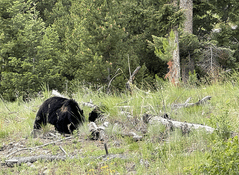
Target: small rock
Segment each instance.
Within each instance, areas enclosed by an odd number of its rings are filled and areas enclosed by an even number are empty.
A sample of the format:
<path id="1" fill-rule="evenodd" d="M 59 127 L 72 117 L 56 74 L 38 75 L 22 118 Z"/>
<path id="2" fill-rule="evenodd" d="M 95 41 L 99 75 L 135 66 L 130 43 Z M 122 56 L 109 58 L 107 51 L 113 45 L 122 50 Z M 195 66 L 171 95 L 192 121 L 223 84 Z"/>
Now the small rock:
<path id="1" fill-rule="evenodd" d="M 50 170 L 48 169 L 47 169 L 43 171 L 43 175 L 47 175 L 50 174 Z"/>

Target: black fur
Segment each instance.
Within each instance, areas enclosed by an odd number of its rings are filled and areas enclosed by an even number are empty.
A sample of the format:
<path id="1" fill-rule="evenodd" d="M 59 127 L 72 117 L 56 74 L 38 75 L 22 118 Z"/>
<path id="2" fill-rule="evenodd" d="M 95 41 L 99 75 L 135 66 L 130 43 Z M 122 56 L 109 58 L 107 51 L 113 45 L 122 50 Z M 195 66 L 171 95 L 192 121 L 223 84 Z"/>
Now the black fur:
<path id="1" fill-rule="evenodd" d="M 101 111 L 99 107 L 97 107 L 93 109 L 92 112 L 89 113 L 89 122 L 95 122 L 97 118 L 99 118 L 103 112 Z"/>
<path id="2" fill-rule="evenodd" d="M 41 106 L 37 113 L 34 125 L 34 129 L 40 129 L 42 125 L 47 125 L 45 124 L 49 123 L 55 126 L 55 129 L 61 133 L 65 133 L 68 134 L 73 133 L 74 130 L 81 124 L 85 121 L 85 116 L 84 118 L 83 110 L 81 110 L 77 102 L 72 99 L 70 99 L 59 97 L 52 97 L 48 99 L 41 105 Z M 68 130 L 68 127 L 69 123 L 70 125 Z"/>

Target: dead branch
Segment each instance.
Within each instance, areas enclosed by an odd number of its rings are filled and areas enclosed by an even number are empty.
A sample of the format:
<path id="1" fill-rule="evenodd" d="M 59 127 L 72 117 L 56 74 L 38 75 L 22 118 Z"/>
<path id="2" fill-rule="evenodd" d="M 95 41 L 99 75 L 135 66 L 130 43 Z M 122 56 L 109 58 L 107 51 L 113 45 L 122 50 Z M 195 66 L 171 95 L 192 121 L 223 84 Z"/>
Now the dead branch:
<path id="1" fill-rule="evenodd" d="M 72 136 L 68 137 L 63 139 L 61 139 L 51 142 L 38 146 L 31 148 L 25 148 L 19 149 L 7 155 L 6 158 L 7 158 L 16 153 L 24 150 L 32 150 L 47 146 L 47 145 L 54 144 L 58 142 L 60 142 L 64 140 L 72 139 L 74 137 Z"/>
<path id="2" fill-rule="evenodd" d="M 211 96 L 207 96 L 195 103 L 195 105 L 205 104 L 204 103 L 211 99 Z"/>
<path id="3" fill-rule="evenodd" d="M 64 156 L 60 156 L 44 155 L 37 155 L 39 156 L 22 157 L 17 157 L 7 160 L 5 160 L 5 163 L 1 163 L 1 166 L 6 166 L 4 165 L 11 167 L 15 164 L 19 166 L 20 165 L 24 163 L 29 163 L 27 162 L 33 163 L 39 160 L 52 161 L 56 160 L 56 161 L 60 160 L 64 161 L 66 158 L 71 159 L 75 158 L 77 156 L 72 156 L 68 157 Z M 122 154 L 107 154 L 98 157 L 95 159 L 102 159 L 104 161 L 108 161 L 115 158 L 126 159 L 128 158 Z"/>
<path id="4" fill-rule="evenodd" d="M 204 125 L 200 124 L 186 123 L 188 122 L 172 121 L 174 120 L 164 118 L 160 116 L 155 116 L 149 119 L 149 124 L 158 124 L 158 123 L 168 126 L 172 126 L 174 128 L 180 128 L 186 130 L 185 128 L 187 128 L 187 130 L 195 129 L 197 130 L 201 129 L 205 129 L 207 132 L 212 133 L 215 129 L 209 126 Z"/>
<path id="5" fill-rule="evenodd" d="M 209 100 L 211 99 L 211 96 L 207 96 L 197 102 L 195 103 L 188 103 L 191 99 L 191 97 L 186 100 L 185 103 L 181 104 L 172 104 L 172 108 L 177 109 L 183 108 L 184 107 L 188 107 L 197 106 L 203 104 L 204 104 Z"/>
<path id="6" fill-rule="evenodd" d="M 55 156 L 49 155 L 51 156 L 45 155 L 40 155 L 38 156 L 23 157 L 10 159 L 5 161 L 7 166 L 13 166 L 14 164 L 21 165 L 22 163 L 26 163 L 28 162 L 32 163 L 37 161 L 40 160 L 46 160 L 50 161 L 57 160 L 64 160 L 67 158 L 64 156 Z"/>
<path id="7" fill-rule="evenodd" d="M 69 157 L 69 156 L 65 150 L 60 146 L 59 147 L 64 154 L 68 157 Z"/>
<path id="8" fill-rule="evenodd" d="M 132 84 L 133 79 L 134 79 L 136 74 L 137 74 L 141 67 L 142 66 L 138 66 L 134 71 L 129 80 L 129 82 L 130 80 Z"/>
<path id="9" fill-rule="evenodd" d="M 24 163 L 29 163 L 27 162 L 33 163 L 39 160 L 52 161 L 56 160 L 56 161 L 60 160 L 64 161 L 66 158 L 71 159 L 75 158 L 75 156 L 65 157 L 67 156 L 61 156 L 43 155 L 37 155 L 39 156 L 22 157 L 17 157 L 7 160 L 5 160 L 5 163 L 1 163 L 1 166 L 5 166 L 6 165 L 10 167 L 11 167 L 15 164 L 19 166 L 20 165 Z M 102 159 L 104 161 L 108 161 L 115 158 L 126 159 L 128 158 L 122 154 L 105 154 L 107 155 L 100 156 L 95 159 Z"/>

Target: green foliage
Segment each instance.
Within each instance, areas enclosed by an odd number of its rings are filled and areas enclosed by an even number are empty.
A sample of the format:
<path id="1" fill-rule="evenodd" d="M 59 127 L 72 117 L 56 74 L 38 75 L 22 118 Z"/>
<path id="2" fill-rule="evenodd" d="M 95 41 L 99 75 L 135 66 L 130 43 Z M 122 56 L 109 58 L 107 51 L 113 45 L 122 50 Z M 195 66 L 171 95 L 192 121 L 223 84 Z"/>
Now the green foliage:
<path id="1" fill-rule="evenodd" d="M 223 109 L 223 114 L 216 116 L 212 116 L 209 120 L 211 124 L 215 129 L 216 127 L 215 133 L 216 131 L 217 136 L 219 136 L 219 138 L 225 140 L 229 138 L 230 138 L 231 134 L 231 127 L 229 123 L 229 112 L 226 108 L 224 111 Z M 226 104 L 229 105 L 229 104 L 230 103 Z"/>
<path id="2" fill-rule="evenodd" d="M 188 57 L 189 54 L 191 58 L 192 57 L 196 60 L 201 56 L 200 52 L 201 44 L 199 41 L 198 37 L 195 35 L 191 34 L 187 34 L 183 33 L 184 34 L 180 35 L 179 41 L 180 40 L 179 44 L 180 52 L 180 58 L 182 59 L 186 59 L 186 57 Z"/>
<path id="3" fill-rule="evenodd" d="M 219 23 L 221 24 L 217 26 L 220 28 L 220 32 L 216 32 L 212 35 L 214 40 L 218 42 L 217 43 L 218 49 L 220 49 L 219 55 L 220 55 L 218 59 L 220 64 L 229 69 L 230 68 L 236 68 L 238 63 L 237 64 L 238 57 L 238 53 L 239 43 L 234 41 L 239 37 L 239 34 L 237 30 L 235 29 L 233 29 L 231 28 L 236 26 L 227 24 L 223 23 Z"/>
<path id="4" fill-rule="evenodd" d="M 143 87 L 153 87 L 155 76 L 164 77 L 167 71 L 166 63 L 171 57 L 171 52 L 175 46 L 170 32 L 175 26 L 179 26 L 180 40 L 180 53 L 181 61 L 189 56 L 196 61 L 203 57 L 203 51 L 207 49 L 205 41 L 211 40 L 211 42 L 217 41 L 215 47 L 225 48 L 220 54 L 219 64 L 227 68 L 238 68 L 239 53 L 238 48 L 239 32 L 238 28 L 232 30 L 231 26 L 238 26 L 238 9 L 236 5 L 236 0 L 230 1 L 202 1 L 198 0 L 193 2 L 194 35 L 183 35 L 183 31 L 180 31 L 180 26 L 185 19 L 183 10 L 166 0 L 160 1 L 155 0 L 143 1 L 134 0 L 130 1 L 124 0 L 119 1 L 89 0 L 78 1 L 74 0 L 25 0 L 1 0 L 0 5 L 0 92 L 4 99 L 13 100 L 18 97 L 35 96 L 41 89 L 42 84 L 48 84 L 50 90 L 55 88 L 61 91 L 65 89 L 71 89 L 70 85 L 83 80 L 90 86 L 94 83 L 98 86 L 107 85 L 111 82 L 112 91 L 121 91 L 125 89 L 125 84 L 130 76 L 129 64 L 132 72 L 138 65 L 142 67 L 135 79 L 135 85 Z M 221 33 L 211 33 L 214 27 L 221 27 Z M 121 70 L 120 74 L 117 70 Z"/>
<path id="5" fill-rule="evenodd" d="M 8 136 L 8 132 L 6 131 L 0 131 L 0 138 L 4 138 Z"/>
<path id="6" fill-rule="evenodd" d="M 38 17 L 38 13 L 35 8 L 35 6 L 31 6 L 30 0 L 26 3 L 20 0 L 21 1 L 15 1 L 12 6 L 7 9 L 10 17 L 7 20 L 11 27 L 7 29 L 3 28 L 3 35 L 5 36 L 2 41 L 1 50 L 1 56 L 3 59 L 1 74 L 1 87 L 0 85 L 1 92 L 4 98 L 11 100 L 18 96 L 22 96 L 40 91 L 40 86 L 43 82 L 48 83 L 52 89 L 56 84 L 60 85 L 60 80 L 59 69 L 57 66 L 57 50 L 55 47 L 58 41 L 57 33 L 50 27 L 46 29 L 42 20 Z M 14 37 L 7 38 L 10 34 Z"/>
<path id="7" fill-rule="evenodd" d="M 173 54 L 173 52 L 177 46 L 178 45 L 174 42 L 175 40 L 175 35 L 173 30 L 172 29 L 168 37 L 168 38 L 152 36 L 153 38 L 154 43 L 155 47 L 155 52 L 156 56 L 163 60 L 168 62 L 168 61 L 172 60 Z"/>
<path id="8" fill-rule="evenodd" d="M 218 15 L 221 21 L 227 23 L 229 20 L 233 22 L 237 21 L 238 19 L 239 9 L 234 5 L 238 2 L 235 0 L 225 0 L 224 2 L 220 1 L 219 2 L 215 0 L 214 0 L 210 2 L 210 5 L 214 7 L 213 8 L 212 11 Z M 225 8 L 225 4 L 227 4 L 227 8 Z"/>
<path id="9" fill-rule="evenodd" d="M 238 171 L 238 163 L 239 165 L 238 158 L 239 144 L 238 140 L 238 136 L 233 137 L 235 138 L 230 138 L 231 136 L 231 132 L 232 128 L 229 123 L 229 115 L 228 106 L 230 105 L 227 105 L 222 108 L 223 114 L 219 116 L 212 116 L 210 120 L 210 122 L 215 129 L 216 127 L 215 133 L 213 133 L 217 135 L 212 135 L 213 142 L 212 142 L 210 146 L 212 150 L 204 155 L 208 158 L 205 162 L 200 164 L 199 166 L 195 165 L 194 166 L 189 172 L 195 174 L 202 174 L 200 173 L 207 174 L 236 174 Z M 229 100 L 225 103 L 229 104 Z"/>
<path id="10" fill-rule="evenodd" d="M 134 142 L 129 145 L 129 150 L 132 151 L 137 151 L 139 148 L 139 144 L 136 142 Z"/>
<path id="11" fill-rule="evenodd" d="M 233 174 L 237 174 L 239 170 L 239 156 L 238 151 L 239 153 L 239 148 L 238 135 L 233 138 L 228 139 L 230 140 L 218 142 L 213 145 L 212 150 L 209 155 L 208 153 L 207 156 L 207 161 L 206 163 L 202 163 L 198 168 L 196 168 L 192 171 L 194 175 L 195 174 L 202 174 L 200 173 L 207 174 Z"/>
<path id="12" fill-rule="evenodd" d="M 193 34 L 197 35 L 200 40 L 202 40 L 206 39 L 208 34 L 210 34 L 211 30 L 213 29 L 215 24 L 219 22 L 219 19 L 213 14 L 216 14 L 212 12 L 212 9 L 215 9 L 215 6 L 208 1 L 203 0 L 195 0 L 193 4 Z M 214 2 L 216 2 L 215 0 Z"/>
<path id="13" fill-rule="evenodd" d="M 165 81 L 161 78 L 156 75 L 155 74 L 156 84 L 157 88 L 162 89 L 165 83 Z"/>
<path id="14" fill-rule="evenodd" d="M 110 6 L 105 1 L 101 3 L 97 1 L 91 2 L 85 1 L 79 2 L 75 1 L 77 2 L 72 2 L 72 7 L 70 10 L 71 14 L 68 20 L 72 21 L 72 27 L 67 27 L 65 33 L 65 52 L 61 56 L 63 61 L 62 64 L 64 67 L 62 73 L 70 80 L 76 79 L 77 80 L 89 82 L 97 84 L 98 83 L 103 84 L 109 81 L 110 75 L 114 73 L 113 70 L 117 70 L 116 64 L 122 62 L 122 52 L 115 51 L 118 49 L 122 49 L 123 47 L 122 41 L 126 34 L 125 29 L 118 24 L 115 19 L 116 18 L 112 12 L 115 7 L 114 5 Z"/>
<path id="15" fill-rule="evenodd" d="M 193 73 L 189 72 L 189 75 L 188 84 L 191 85 L 195 86 L 198 82 L 198 81 L 196 72 L 195 69 Z"/>

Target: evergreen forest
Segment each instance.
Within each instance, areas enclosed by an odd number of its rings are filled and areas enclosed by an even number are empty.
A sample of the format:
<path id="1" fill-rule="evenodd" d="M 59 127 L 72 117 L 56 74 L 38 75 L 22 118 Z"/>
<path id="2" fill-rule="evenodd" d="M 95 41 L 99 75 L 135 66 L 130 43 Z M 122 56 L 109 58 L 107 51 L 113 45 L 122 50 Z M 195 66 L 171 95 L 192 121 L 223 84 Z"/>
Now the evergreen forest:
<path id="1" fill-rule="evenodd" d="M 110 86 L 111 91 L 116 92 L 125 90 L 125 84 L 136 67 L 141 66 L 134 83 L 140 88 L 154 88 L 155 76 L 159 77 L 165 80 L 170 69 L 171 56 L 169 51 L 174 49 L 170 42 L 169 32 L 176 26 L 178 32 L 180 61 L 182 82 L 187 83 L 191 75 L 196 76 L 198 80 L 210 75 L 212 79 L 217 78 L 221 71 L 237 70 L 239 58 L 238 49 L 239 45 L 238 10 L 236 0 L 219 1 L 215 0 L 193 0 L 193 9 L 181 9 L 177 0 L 176 4 L 166 0 L 135 0 L 129 1 L 123 0 L 1 0 L 0 5 L 0 91 L 2 98 L 11 101 L 19 97 L 27 98 L 36 96 L 45 87 L 62 91 L 71 92 L 74 87 L 80 84 L 97 88 Z M 192 22 L 193 32 L 185 32 L 184 21 L 186 20 L 184 15 L 187 10 L 193 11 L 193 18 Z"/>

